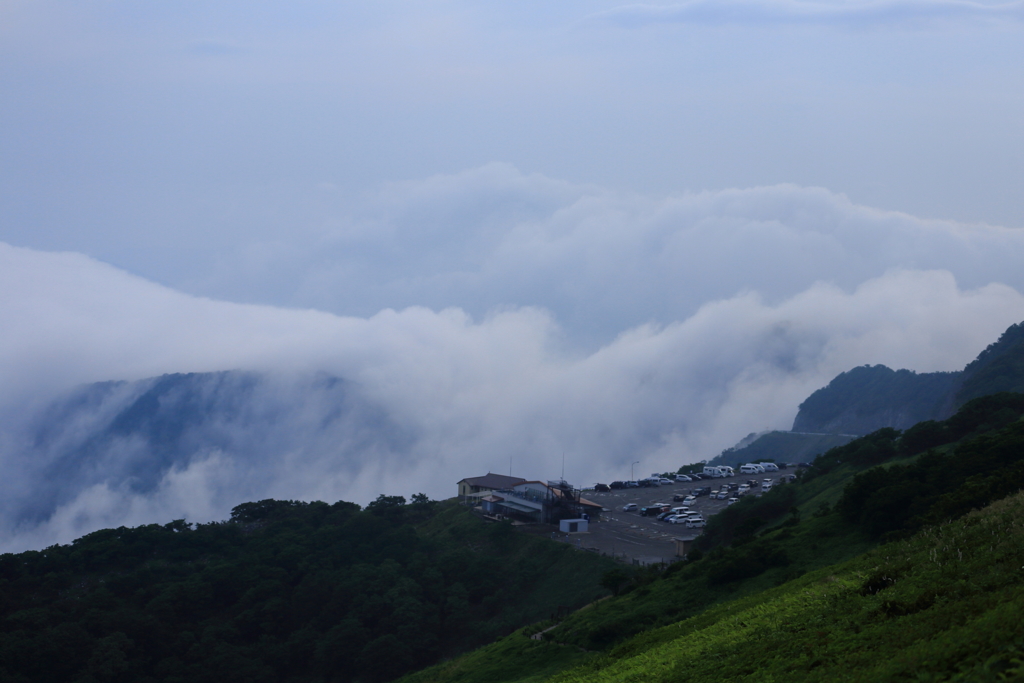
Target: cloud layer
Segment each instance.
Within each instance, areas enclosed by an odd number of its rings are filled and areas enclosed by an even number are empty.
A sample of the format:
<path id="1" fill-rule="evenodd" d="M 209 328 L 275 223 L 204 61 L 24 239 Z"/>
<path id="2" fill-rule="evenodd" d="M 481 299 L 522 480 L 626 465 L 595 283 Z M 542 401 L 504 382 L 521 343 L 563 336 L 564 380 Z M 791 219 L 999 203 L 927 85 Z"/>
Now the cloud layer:
<path id="1" fill-rule="evenodd" d="M 713 455 L 751 430 L 788 427 L 802 398 L 854 364 L 880 363 L 923 370 L 959 369 L 1010 324 L 1024 318 L 1024 296 L 1002 283 L 962 289 L 948 270 L 893 270 L 848 290 L 820 282 L 773 303 L 753 291 L 703 304 L 692 316 L 671 323 L 634 326 L 592 351 L 567 343 L 564 329 L 552 314 L 539 308 L 506 308 L 475 319 L 457 308 L 385 310 L 366 318 L 213 301 L 180 294 L 77 254 L 49 254 L 1 245 L 0 250 L 0 318 L 6 333 L 0 341 L 0 375 L 4 376 L 0 465 L 10 491 L 0 525 L 5 550 L 67 541 L 94 528 L 186 517 L 195 521 L 223 518 L 234 504 L 259 497 L 345 499 L 366 503 L 380 493 L 450 497 L 457 479 L 497 470 L 541 479 L 558 477 L 564 452 L 567 477 L 579 484 L 624 476 L 633 460 L 641 460 L 641 472 L 660 471 Z M 153 454 L 124 443 L 93 455 L 95 462 L 61 468 L 61 449 L 41 449 L 26 429 L 53 400 L 81 383 L 112 379 L 137 380 L 166 373 L 223 370 L 252 370 L 270 377 L 247 408 L 255 415 L 275 415 L 271 428 L 240 429 L 227 423 L 185 457 L 161 467 L 141 489 L 134 474 Z M 381 417 L 374 437 L 359 444 L 346 437 L 348 427 L 324 428 L 322 395 L 308 388 L 319 371 L 345 379 L 362 404 Z M 10 501 L 32 499 L 54 486 L 55 470 L 65 492 L 55 505 L 32 518 Z"/>
<path id="2" fill-rule="evenodd" d="M 654 196 L 620 192 L 523 173 L 508 164 L 491 164 L 464 172 L 387 185 L 358 202 L 345 202 L 345 217 L 324 222 L 301 241 L 282 237 L 240 245 L 191 290 L 234 300 L 253 299 L 367 317 L 386 307 L 425 305 L 437 310 L 454 305 L 479 317 L 500 306 L 536 306 L 552 312 L 573 339 L 606 343 L 622 330 L 650 322 L 662 324 L 690 317 L 703 303 L 755 290 L 771 304 L 796 295 L 818 280 L 848 289 L 893 269 L 948 270 L 968 289 L 999 281 L 1024 291 L 1018 255 L 1024 252 L 1024 230 L 932 220 L 856 205 L 844 196 L 824 189 L 783 185 L 753 189 Z"/>

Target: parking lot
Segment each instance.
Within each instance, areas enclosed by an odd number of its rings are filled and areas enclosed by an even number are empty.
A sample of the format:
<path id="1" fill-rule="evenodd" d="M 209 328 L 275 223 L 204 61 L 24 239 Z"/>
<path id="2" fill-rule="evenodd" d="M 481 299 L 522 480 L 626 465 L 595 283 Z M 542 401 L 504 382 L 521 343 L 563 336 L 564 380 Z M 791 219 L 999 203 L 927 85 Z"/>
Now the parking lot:
<path id="1" fill-rule="evenodd" d="M 682 502 L 673 502 L 672 496 L 689 494 L 693 489 L 706 486 L 717 489 L 721 483 L 744 483 L 751 478 L 760 482 L 767 478 L 777 481 L 779 473 L 770 477 L 740 475 L 732 478 L 708 480 L 689 483 L 679 483 L 648 488 L 631 488 L 600 492 L 589 490 L 583 492 L 583 497 L 604 507 L 600 520 L 591 522 L 588 532 L 571 534 L 551 532 L 552 537 L 579 547 L 640 564 L 670 562 L 675 559 L 675 539 L 694 539 L 702 530 L 660 521 L 653 517 L 640 516 L 639 509 L 661 503 L 679 506 Z M 706 521 L 727 506 L 727 501 L 701 496 L 689 506 L 691 511 L 700 512 Z M 630 503 L 637 504 L 638 511 L 623 512 L 622 507 Z M 761 488 L 755 488 L 747 495 L 760 495 Z"/>

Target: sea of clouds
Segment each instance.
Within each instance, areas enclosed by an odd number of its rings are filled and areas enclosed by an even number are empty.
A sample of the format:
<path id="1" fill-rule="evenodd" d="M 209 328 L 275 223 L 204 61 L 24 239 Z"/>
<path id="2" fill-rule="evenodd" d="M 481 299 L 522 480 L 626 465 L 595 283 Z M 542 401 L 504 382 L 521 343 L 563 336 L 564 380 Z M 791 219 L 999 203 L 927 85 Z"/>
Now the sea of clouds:
<path id="1" fill-rule="evenodd" d="M 543 479 L 561 476 L 579 484 L 627 476 L 634 460 L 643 475 L 713 456 L 753 430 L 790 428 L 799 402 L 838 373 L 867 362 L 927 371 L 960 369 L 1009 325 L 1024 319 L 1024 274 L 1017 265 L 1024 250 L 1024 230 L 931 220 L 859 206 L 824 189 L 783 186 L 653 197 L 580 186 L 494 164 L 460 173 L 389 185 L 299 240 L 242 244 L 193 285 L 224 298 L 186 294 L 77 253 L 45 252 L 0 244 L 0 475 L 7 502 L 0 507 L 0 549 L 16 550 L 67 541 L 99 527 L 162 521 L 224 519 L 234 504 L 265 497 L 369 502 L 379 494 L 451 496 L 459 479 L 492 471 Z M 133 484 L 131 464 L 151 456 L 137 447 L 93 456 L 104 466 L 57 468 L 67 453 L 38 446 L 29 430 L 49 406 L 88 382 L 137 381 L 167 373 L 251 370 L 268 379 L 250 399 L 258 427 L 228 420 L 217 426 L 218 440 L 160 468 L 145 488 Z M 323 374 L 344 379 L 350 395 L 374 415 L 381 438 L 347 439 L 352 423 L 325 427 L 325 398 L 309 387 Z M 233 291 L 289 305 L 231 303 Z M 39 496 L 53 501 L 49 507 L 26 509 Z M 62 496 L 43 495 L 59 478 Z"/>

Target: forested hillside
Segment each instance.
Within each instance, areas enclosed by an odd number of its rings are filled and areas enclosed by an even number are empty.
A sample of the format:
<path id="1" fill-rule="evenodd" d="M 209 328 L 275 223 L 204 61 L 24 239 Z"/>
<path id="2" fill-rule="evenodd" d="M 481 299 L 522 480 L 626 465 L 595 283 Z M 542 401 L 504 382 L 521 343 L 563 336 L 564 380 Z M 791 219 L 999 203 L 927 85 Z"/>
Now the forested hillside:
<path id="1" fill-rule="evenodd" d="M 0 680 L 7 682 L 198 681 L 384 681 L 489 641 L 562 608 L 575 608 L 603 594 L 598 581 L 614 562 L 548 540 L 515 533 L 509 524 L 486 524 L 459 505 L 382 496 L 364 510 L 351 503 L 304 503 L 270 500 L 236 506 L 229 522 L 193 525 L 180 520 L 168 524 L 97 531 L 63 547 L 0 556 Z"/>
<path id="2" fill-rule="evenodd" d="M 665 569 L 606 575 L 606 582 L 621 594 L 572 615 L 546 632 L 541 645 L 518 635 L 409 678 L 416 682 L 631 680 L 699 681 L 718 676 L 730 680 L 767 675 L 788 680 L 835 680 L 841 674 L 853 680 L 891 680 L 892 675 L 932 681 L 964 676 L 1011 667 L 1024 651 L 1024 625 L 1017 616 L 1024 607 L 1024 581 L 1020 516 L 1024 503 L 1018 494 L 1024 487 L 1024 394 L 1002 394 L 973 400 L 947 421 L 922 423 L 904 432 L 887 428 L 825 453 L 796 483 L 777 487 L 762 497 L 745 499 L 714 516 L 689 559 Z M 971 513 L 1010 496 L 1017 497 L 982 514 Z"/>
<path id="3" fill-rule="evenodd" d="M 958 373 L 917 373 L 907 370 L 895 371 L 882 365 L 857 367 L 836 377 L 825 387 L 816 391 L 801 404 L 793 425 L 793 432 L 866 434 L 883 427 L 905 429 L 921 421 L 938 418 L 958 380 Z"/>
<path id="4" fill-rule="evenodd" d="M 1024 322 L 1012 326 L 1005 331 L 998 341 L 992 344 L 964 369 L 953 404 L 959 406 L 974 398 L 999 392 L 1024 392 Z"/>

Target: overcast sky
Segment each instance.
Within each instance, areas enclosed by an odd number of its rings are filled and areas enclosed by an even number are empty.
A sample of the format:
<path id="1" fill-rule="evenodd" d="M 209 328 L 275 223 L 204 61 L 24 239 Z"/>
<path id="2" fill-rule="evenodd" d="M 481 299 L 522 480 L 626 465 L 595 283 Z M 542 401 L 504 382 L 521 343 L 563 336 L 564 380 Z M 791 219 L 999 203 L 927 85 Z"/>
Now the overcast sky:
<path id="1" fill-rule="evenodd" d="M 261 246 L 281 242 L 299 250 L 344 225 L 390 183 L 415 182 L 499 162 L 565 182 L 654 196 L 791 183 L 828 189 L 862 205 L 932 218 L 1024 228 L 1024 12 L 1021 2 L 995 4 L 934 0 L 817 3 L 771 0 L 624 5 L 606 1 L 514 2 L 175 2 L 6 0 L 0 3 L 0 199 L 2 239 L 14 245 L 80 251 L 187 292 L 298 305 L 320 304 L 291 277 L 257 293 L 229 284 L 224 262 L 258 259 Z"/>
<path id="2" fill-rule="evenodd" d="M 67 2 L 0 0 L 0 411 L 17 411 L 89 381 L 142 378 L 168 372 L 239 368 L 333 372 L 358 382 L 375 401 L 421 435 L 413 467 L 388 483 L 397 494 L 421 481 L 432 496 L 446 496 L 452 480 L 501 468 L 512 453 L 539 471 L 566 449 L 584 480 L 615 476 L 633 459 L 660 469 L 713 455 L 753 430 L 789 427 L 800 401 L 839 372 L 867 362 L 926 371 L 959 369 L 1024 313 L 1024 3 L 905 0 L 815 3 L 783 0 L 692 1 L 683 3 L 549 2 Z M 137 505 L 132 515 L 73 513 L 88 521 L 42 533 L 40 543 L 101 525 L 183 513 L 214 516 L 236 503 L 225 493 L 182 508 Z M 344 497 L 364 503 L 380 492 L 369 475 L 350 486 L 273 491 L 274 495 Z M 0 434 L 0 463 L 8 477 L 17 438 Z"/>

